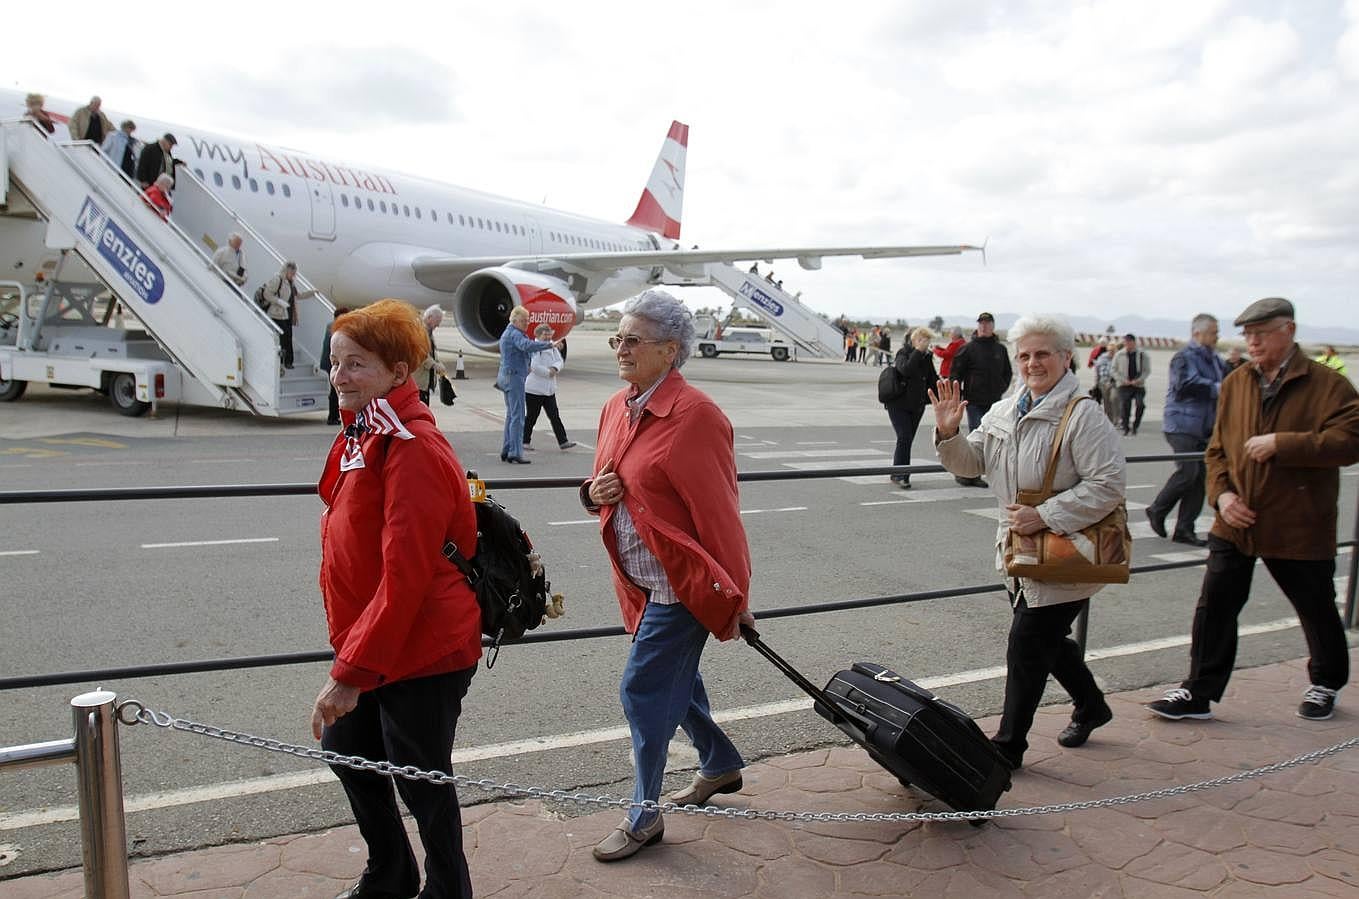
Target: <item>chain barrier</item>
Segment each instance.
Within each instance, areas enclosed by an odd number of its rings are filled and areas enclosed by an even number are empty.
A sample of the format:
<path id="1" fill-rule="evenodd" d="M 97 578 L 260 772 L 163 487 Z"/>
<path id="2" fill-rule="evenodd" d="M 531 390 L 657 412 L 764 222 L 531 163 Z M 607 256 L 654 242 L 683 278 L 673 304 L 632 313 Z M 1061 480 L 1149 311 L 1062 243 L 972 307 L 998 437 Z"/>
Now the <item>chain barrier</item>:
<path id="1" fill-rule="evenodd" d="M 130 699 L 116 704 L 117 719 L 124 725 L 144 724 L 166 729 L 177 730 L 240 745 L 387 776 L 512 795 L 603 808 L 640 809 L 718 818 L 800 822 L 804 823 L 974 821 L 1044 815 L 1111 807 L 1182 796 L 1263 777 L 1320 760 L 1359 746 L 1359 736 L 1282 761 L 1204 781 L 1134 794 L 1081 801 L 1019 808 L 969 811 L 927 812 L 806 812 L 728 808 L 650 800 L 645 801 L 536 787 L 422 769 L 281 742 L 277 740 L 218 728 L 150 709 L 138 700 Z"/>

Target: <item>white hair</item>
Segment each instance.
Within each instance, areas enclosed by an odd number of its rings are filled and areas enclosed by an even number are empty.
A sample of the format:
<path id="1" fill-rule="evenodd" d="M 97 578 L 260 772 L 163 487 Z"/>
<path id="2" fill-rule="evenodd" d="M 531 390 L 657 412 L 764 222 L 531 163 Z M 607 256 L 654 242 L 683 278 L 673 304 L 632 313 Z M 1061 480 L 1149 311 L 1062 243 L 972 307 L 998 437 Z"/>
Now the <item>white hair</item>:
<path id="1" fill-rule="evenodd" d="M 154 184 L 164 190 L 172 188 L 174 184 L 174 179 L 167 173 L 161 173 L 156 179 Z"/>
<path id="2" fill-rule="evenodd" d="M 429 320 L 436 315 L 440 320 L 444 317 L 444 312 L 438 304 L 427 307 L 422 313 L 422 320 L 428 321 Z"/>
<path id="3" fill-rule="evenodd" d="M 657 339 L 677 341 L 678 349 L 673 364 L 673 368 L 680 369 L 689 356 L 692 343 L 696 336 L 693 315 L 681 301 L 669 293 L 658 289 L 649 289 L 628 301 L 624 307 L 623 314 L 650 321 L 657 330 Z"/>
<path id="4" fill-rule="evenodd" d="M 1075 337 L 1073 328 L 1061 317 L 1045 315 L 1025 315 L 1020 318 L 1008 329 L 1007 340 L 1014 346 L 1025 337 L 1036 336 L 1043 336 L 1051 338 L 1057 351 L 1074 353 Z"/>
<path id="5" fill-rule="evenodd" d="M 1196 315 L 1192 320 L 1191 325 L 1191 334 L 1198 334 L 1208 330 L 1209 327 L 1218 323 L 1217 318 L 1211 315 L 1205 313 Z"/>

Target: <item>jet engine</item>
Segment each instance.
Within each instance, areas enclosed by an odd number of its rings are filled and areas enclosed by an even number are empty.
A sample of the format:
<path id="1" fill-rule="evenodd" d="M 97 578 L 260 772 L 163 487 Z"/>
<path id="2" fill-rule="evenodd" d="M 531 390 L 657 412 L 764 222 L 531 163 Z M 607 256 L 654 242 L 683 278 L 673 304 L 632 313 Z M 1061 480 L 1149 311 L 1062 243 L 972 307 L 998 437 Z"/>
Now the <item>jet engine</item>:
<path id="1" fill-rule="evenodd" d="M 483 350 L 494 350 L 508 322 L 510 312 L 516 304 L 526 306 L 530 316 L 530 337 L 539 324 L 548 324 L 553 330 L 554 338 L 562 338 L 581 320 L 581 314 L 572 292 L 564 281 L 548 275 L 501 266 L 479 270 L 463 278 L 453 298 L 453 309 L 458 328 L 469 343 Z"/>

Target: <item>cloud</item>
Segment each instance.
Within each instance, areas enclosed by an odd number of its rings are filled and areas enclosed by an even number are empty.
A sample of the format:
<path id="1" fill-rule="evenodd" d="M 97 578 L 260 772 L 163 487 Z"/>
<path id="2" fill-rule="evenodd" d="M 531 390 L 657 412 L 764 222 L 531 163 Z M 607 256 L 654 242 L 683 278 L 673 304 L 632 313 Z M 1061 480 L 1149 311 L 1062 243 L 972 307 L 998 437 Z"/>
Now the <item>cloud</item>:
<path id="1" fill-rule="evenodd" d="M 335 132 L 403 124 L 437 124 L 457 121 L 460 117 L 455 101 L 455 76 L 452 70 L 434 58 L 405 46 L 348 48 L 327 53 L 284 53 L 285 63 L 266 71 L 239 71 L 219 75 L 196 86 L 204 104 L 222 111 L 247 127 L 266 129 L 304 129 Z"/>

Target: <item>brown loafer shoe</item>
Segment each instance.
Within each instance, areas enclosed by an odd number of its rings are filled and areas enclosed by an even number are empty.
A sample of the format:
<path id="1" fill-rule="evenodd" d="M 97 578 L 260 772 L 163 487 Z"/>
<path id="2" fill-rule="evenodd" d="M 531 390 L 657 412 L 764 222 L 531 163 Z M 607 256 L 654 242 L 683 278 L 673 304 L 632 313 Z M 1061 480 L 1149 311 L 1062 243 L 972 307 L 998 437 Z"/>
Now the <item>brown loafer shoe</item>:
<path id="1" fill-rule="evenodd" d="M 602 862 L 618 861 L 632 856 L 645 847 L 660 842 L 664 832 L 664 821 L 662 815 L 658 815 L 655 821 L 648 827 L 639 832 L 634 832 L 629 829 L 629 824 L 626 818 L 602 840 L 594 846 L 592 851 L 595 859 Z"/>
<path id="2" fill-rule="evenodd" d="M 704 805 L 715 794 L 721 793 L 726 794 L 738 792 L 743 786 L 740 768 L 714 776 L 705 775 L 700 771 L 696 773 L 690 786 L 669 796 L 670 801 L 682 805 L 687 804 Z"/>

